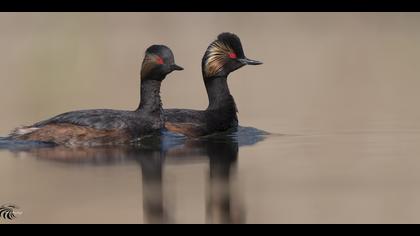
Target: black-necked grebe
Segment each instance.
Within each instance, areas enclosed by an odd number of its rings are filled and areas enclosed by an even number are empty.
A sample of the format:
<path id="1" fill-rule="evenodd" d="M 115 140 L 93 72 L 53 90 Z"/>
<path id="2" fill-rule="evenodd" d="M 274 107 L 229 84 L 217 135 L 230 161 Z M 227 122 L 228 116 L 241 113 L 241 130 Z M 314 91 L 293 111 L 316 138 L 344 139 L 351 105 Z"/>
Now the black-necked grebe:
<path id="1" fill-rule="evenodd" d="M 209 100 L 209 105 L 207 109 L 202 111 L 185 109 L 170 109 L 164 110 L 165 122 L 165 128 L 170 131 L 183 134 L 190 137 L 199 137 L 225 131 L 238 126 L 237 110 L 235 102 L 229 90 L 227 78 L 230 73 L 246 65 L 257 65 L 262 64 L 262 62 L 251 60 L 245 57 L 239 37 L 231 33 L 222 33 L 210 44 L 205 53 L 202 60 L 202 69 L 203 77 Z"/>
<path id="2" fill-rule="evenodd" d="M 87 146 L 97 145 L 126 143 L 135 140 L 143 136 L 160 132 L 164 125 L 160 92 L 161 83 L 169 73 L 175 70 L 183 70 L 183 68 L 175 64 L 173 53 L 167 46 L 161 45 L 153 45 L 146 50 L 141 70 L 141 99 L 139 107 L 134 111 L 113 110 L 109 109 L 84 110 L 65 113 L 44 121 L 39 122 L 33 125 L 15 129 L 9 137 L 10 139 L 49 142 L 61 145 L 89 145 Z"/>

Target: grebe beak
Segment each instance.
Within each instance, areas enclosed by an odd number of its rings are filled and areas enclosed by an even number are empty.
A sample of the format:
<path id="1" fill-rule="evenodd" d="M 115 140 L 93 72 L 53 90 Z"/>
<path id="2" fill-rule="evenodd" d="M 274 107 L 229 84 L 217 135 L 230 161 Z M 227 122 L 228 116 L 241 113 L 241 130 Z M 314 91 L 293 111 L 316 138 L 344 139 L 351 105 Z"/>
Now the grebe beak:
<path id="1" fill-rule="evenodd" d="M 242 58 L 238 59 L 238 61 L 245 65 L 258 65 L 263 64 L 262 62 L 246 58 Z"/>
<path id="2" fill-rule="evenodd" d="M 180 70 L 178 71 L 183 70 L 185 69 L 183 68 L 182 67 L 175 64 L 173 64 L 170 66 L 171 70 Z"/>

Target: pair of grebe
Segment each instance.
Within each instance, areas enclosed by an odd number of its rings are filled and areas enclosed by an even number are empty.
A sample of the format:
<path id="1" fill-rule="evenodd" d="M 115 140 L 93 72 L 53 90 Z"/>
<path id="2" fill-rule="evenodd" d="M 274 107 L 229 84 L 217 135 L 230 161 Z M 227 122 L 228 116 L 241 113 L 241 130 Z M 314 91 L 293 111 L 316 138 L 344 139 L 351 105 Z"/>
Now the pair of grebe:
<path id="1" fill-rule="evenodd" d="M 176 65 L 173 53 L 166 45 L 153 45 L 146 50 L 141 70 L 141 99 L 139 107 L 134 111 L 128 111 L 104 109 L 73 111 L 34 124 L 16 129 L 10 134 L 9 138 L 15 140 L 24 140 L 45 142 L 68 146 L 79 145 L 98 145 L 128 143 L 149 135 L 159 134 L 163 129 L 190 137 L 199 137 L 225 131 L 238 126 L 237 110 L 235 102 L 228 88 L 227 78 L 230 73 L 246 65 L 257 65 L 262 63 L 245 57 L 239 37 L 231 33 L 222 33 L 209 45 L 202 59 L 202 73 L 210 104 L 206 110 L 174 109 L 163 109 L 160 94 L 161 83 L 173 70 L 183 70 L 181 66 Z"/>

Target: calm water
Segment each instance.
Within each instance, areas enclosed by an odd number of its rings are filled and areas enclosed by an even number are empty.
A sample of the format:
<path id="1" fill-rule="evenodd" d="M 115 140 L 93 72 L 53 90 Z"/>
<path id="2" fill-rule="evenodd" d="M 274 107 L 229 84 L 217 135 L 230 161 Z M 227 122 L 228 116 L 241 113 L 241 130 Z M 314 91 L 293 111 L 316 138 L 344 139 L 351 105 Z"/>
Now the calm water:
<path id="1" fill-rule="evenodd" d="M 241 125 L 254 127 L 272 134 L 262 134 L 257 129 L 243 127 L 235 132 L 204 139 L 191 140 L 170 136 L 145 140 L 137 145 L 120 147 L 74 148 L 0 149 L 0 205 L 8 203 L 17 205 L 21 213 L 12 222 L 0 219 L 0 223 L 420 223 L 420 112 L 418 108 L 420 81 L 420 14 L 416 13 L 123 13 L 0 13 L 0 107 L 1 113 L 0 136 L 5 136 L 14 127 L 35 122 L 66 111 L 91 108 L 133 109 L 138 104 L 139 69 L 144 49 L 152 43 L 165 43 L 173 49 L 177 63 L 186 70 L 168 77 L 162 88 L 163 107 L 203 109 L 207 106 L 207 98 L 201 77 L 200 60 L 208 43 L 222 31 L 232 31 L 240 35 L 247 57 L 265 62 L 262 66 L 246 67 L 230 75 L 229 84 L 238 106 Z"/>

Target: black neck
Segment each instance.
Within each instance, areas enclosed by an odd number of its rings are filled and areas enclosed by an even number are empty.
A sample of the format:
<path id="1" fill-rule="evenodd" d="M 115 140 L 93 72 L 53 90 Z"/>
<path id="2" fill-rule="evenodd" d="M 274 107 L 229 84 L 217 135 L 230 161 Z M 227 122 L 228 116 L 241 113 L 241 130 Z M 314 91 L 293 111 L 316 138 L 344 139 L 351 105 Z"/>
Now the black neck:
<path id="1" fill-rule="evenodd" d="M 231 94 L 230 93 L 229 88 L 227 82 L 227 77 L 211 77 L 213 78 L 208 78 L 204 79 L 205 84 L 209 100 L 209 105 L 207 109 L 210 110 L 218 109 L 226 107 L 230 108 L 234 108 L 236 112 L 236 106 L 233 98 Z"/>
<path id="2" fill-rule="evenodd" d="M 137 110 L 138 111 L 140 110 L 150 112 L 155 112 L 160 113 L 162 106 L 161 99 L 160 95 L 161 81 L 155 80 L 142 79 L 141 82 L 141 95 L 140 104 Z"/>

